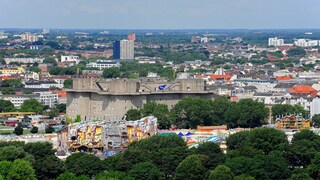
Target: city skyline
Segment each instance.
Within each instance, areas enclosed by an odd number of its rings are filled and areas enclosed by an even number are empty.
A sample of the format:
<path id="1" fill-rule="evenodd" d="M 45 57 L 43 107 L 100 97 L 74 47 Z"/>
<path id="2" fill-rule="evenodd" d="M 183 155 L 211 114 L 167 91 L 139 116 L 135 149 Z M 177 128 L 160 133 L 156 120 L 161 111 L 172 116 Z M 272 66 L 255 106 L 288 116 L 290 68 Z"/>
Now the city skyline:
<path id="1" fill-rule="evenodd" d="M 315 0 L 297 1 L 293 2 L 288 0 L 283 0 L 279 1 L 273 0 L 268 1 L 256 0 L 226 0 L 222 2 L 215 0 L 202 0 L 198 1 L 186 0 L 175 0 L 171 1 L 167 0 L 160 1 L 152 0 L 122 0 L 118 1 L 104 0 L 68 0 L 64 1 L 60 0 L 51 1 L 47 0 L 33 0 L 29 1 L 17 0 L 0 0 L 0 16 L 5 17 L 0 23 L 0 28 L 40 28 L 83 29 L 295 29 L 310 28 L 315 29 L 320 28 L 315 22 L 320 14 L 317 8 L 320 4 L 320 2 Z"/>

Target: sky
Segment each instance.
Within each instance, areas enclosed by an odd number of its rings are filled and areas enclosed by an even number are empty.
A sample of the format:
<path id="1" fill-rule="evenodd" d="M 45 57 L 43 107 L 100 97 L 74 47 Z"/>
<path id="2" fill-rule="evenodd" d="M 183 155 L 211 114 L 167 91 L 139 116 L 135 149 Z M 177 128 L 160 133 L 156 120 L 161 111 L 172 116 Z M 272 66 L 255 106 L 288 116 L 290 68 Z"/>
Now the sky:
<path id="1" fill-rule="evenodd" d="M 320 28 L 320 0 L 0 0 L 0 28 L 38 28 L 87 29 L 273 29 Z"/>

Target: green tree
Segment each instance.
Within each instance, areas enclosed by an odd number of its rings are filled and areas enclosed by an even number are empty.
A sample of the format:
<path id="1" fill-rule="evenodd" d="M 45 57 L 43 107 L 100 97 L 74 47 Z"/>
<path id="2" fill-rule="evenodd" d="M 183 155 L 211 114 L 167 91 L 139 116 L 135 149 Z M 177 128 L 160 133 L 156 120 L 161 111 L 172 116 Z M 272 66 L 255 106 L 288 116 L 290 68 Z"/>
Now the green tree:
<path id="1" fill-rule="evenodd" d="M 25 152 L 26 152 L 32 155 L 37 159 L 41 159 L 47 156 L 49 156 L 54 155 L 55 151 L 53 149 L 53 145 L 48 142 L 37 142 L 35 143 L 28 143 L 23 146 Z"/>
<path id="2" fill-rule="evenodd" d="M 225 154 L 221 151 L 220 146 L 212 142 L 206 142 L 201 144 L 200 144 L 196 150 L 196 153 L 199 154 L 203 155 L 208 156 L 208 160 L 206 164 L 206 168 L 210 169 L 214 169 L 215 168 L 220 164 L 222 164 L 225 160 Z"/>
<path id="3" fill-rule="evenodd" d="M 122 154 L 122 155 L 119 160 L 118 165 L 118 170 L 127 172 L 135 165 L 139 163 L 150 161 L 150 154 L 147 150 L 139 149 L 135 149 L 131 148 L 127 150 Z"/>
<path id="4" fill-rule="evenodd" d="M 159 104 L 153 101 L 151 102 L 147 102 L 140 111 L 141 111 L 142 116 L 148 116 L 152 115 L 156 117 L 158 120 L 158 128 L 162 129 L 166 129 L 170 128 L 171 124 L 169 114 L 168 106 L 164 104 Z"/>
<path id="5" fill-rule="evenodd" d="M 247 146 L 248 142 L 248 138 L 250 133 L 250 131 L 241 131 L 239 132 L 238 132 L 227 137 L 226 142 L 226 146 L 227 144 L 228 150 L 230 150 L 239 149 L 245 146 Z"/>
<path id="6" fill-rule="evenodd" d="M 52 64 L 55 66 L 57 65 L 57 63 L 55 59 L 55 58 L 48 57 L 44 59 L 43 63 Z"/>
<path id="7" fill-rule="evenodd" d="M 38 100 L 34 99 L 28 99 L 27 101 L 26 99 L 20 107 L 20 110 L 24 112 L 39 112 L 43 111 L 43 106 Z"/>
<path id="8" fill-rule="evenodd" d="M 8 80 L 4 80 L 1 82 L 1 86 L 3 87 L 7 87 L 20 88 L 24 87 L 24 84 L 20 81 L 22 80 L 15 79 L 12 79 Z"/>
<path id="9" fill-rule="evenodd" d="M 140 149 L 147 150 L 151 152 L 154 152 L 160 150 L 158 149 L 167 148 L 171 148 L 182 147 L 186 146 L 186 142 L 180 137 L 176 135 L 164 136 L 155 135 L 155 136 L 150 137 L 150 138 L 132 142 L 128 147 L 129 150 L 131 148 L 136 149 Z"/>
<path id="10" fill-rule="evenodd" d="M 308 171 L 309 171 L 312 178 L 315 179 L 319 179 L 320 177 L 320 154 L 318 151 L 315 155 L 315 156 L 312 160 L 312 162 L 310 166 L 308 167 Z"/>
<path id="11" fill-rule="evenodd" d="M 259 127 L 262 125 L 267 123 L 266 120 L 269 115 L 269 110 L 265 106 L 263 103 L 249 99 L 243 99 L 238 102 L 238 103 L 234 104 L 225 112 L 225 116 L 230 122 L 229 126 L 234 127 L 239 127 L 250 128 Z"/>
<path id="12" fill-rule="evenodd" d="M 10 112 L 14 111 L 14 106 L 10 101 L 4 100 L 0 100 L 0 112 Z"/>
<path id="13" fill-rule="evenodd" d="M 224 165 L 220 165 L 218 166 L 212 171 L 210 175 L 209 180 L 233 180 L 234 175 L 233 174 L 230 169 L 230 168 Z"/>
<path id="14" fill-rule="evenodd" d="M 45 133 L 49 134 L 54 132 L 54 128 L 50 126 L 47 126 L 45 129 Z"/>
<path id="15" fill-rule="evenodd" d="M 50 67 L 49 73 L 52 75 L 64 75 L 64 68 L 62 67 L 52 67 L 51 69 Z"/>
<path id="16" fill-rule="evenodd" d="M 140 110 L 136 109 L 132 109 L 128 110 L 126 114 L 127 120 L 131 121 L 138 120 L 141 118 L 141 114 Z"/>
<path id="17" fill-rule="evenodd" d="M 6 87 L 2 89 L 1 93 L 5 95 L 10 94 L 16 94 L 15 90 L 11 87 Z"/>
<path id="18" fill-rule="evenodd" d="M 9 161 L 13 161 L 17 159 L 21 159 L 25 157 L 26 155 L 26 154 L 23 149 L 22 147 L 9 146 L 5 146 L 0 148 L 0 161 L 5 161 L 3 160 Z"/>
<path id="19" fill-rule="evenodd" d="M 140 163 L 133 166 L 133 168 L 129 171 L 129 175 L 134 178 L 138 180 L 138 179 L 145 180 L 155 180 L 164 179 L 164 174 L 161 172 L 160 171 L 158 167 L 153 164 L 149 162 L 143 162 L 145 163 Z"/>
<path id="20" fill-rule="evenodd" d="M 6 178 L 12 166 L 12 162 L 6 161 L 0 161 L 0 176 L 2 176 L 4 180 L 5 176 Z"/>
<path id="21" fill-rule="evenodd" d="M 151 159 L 154 164 L 156 164 L 165 175 L 167 179 L 170 179 L 170 177 L 174 177 L 175 171 L 175 170 L 178 166 L 190 153 L 185 145 L 180 147 L 168 148 L 160 148 L 158 151 L 154 152 L 151 153 Z"/>
<path id="22" fill-rule="evenodd" d="M 120 68 L 116 67 L 112 67 L 110 68 L 105 68 L 103 71 L 103 77 L 106 78 L 116 78 L 121 76 Z"/>
<path id="23" fill-rule="evenodd" d="M 265 128 L 258 128 L 260 129 L 255 129 L 250 132 L 249 134 L 248 141 L 249 145 L 258 150 L 262 150 L 265 154 L 267 154 L 272 151 L 276 150 L 280 151 L 284 152 L 283 151 L 287 150 L 289 144 L 287 138 L 287 137 L 284 132 L 275 129 Z"/>
<path id="24" fill-rule="evenodd" d="M 30 131 L 30 133 L 34 133 L 32 134 L 38 133 L 38 127 L 35 126 L 34 125 Z"/>
<path id="25" fill-rule="evenodd" d="M 277 104 L 272 107 L 272 113 L 274 120 L 276 117 L 277 116 L 293 114 L 299 114 L 301 113 L 304 117 L 308 115 L 308 113 L 301 105 L 297 104 L 293 106 L 288 104 Z"/>
<path id="26" fill-rule="evenodd" d="M 23 93 L 26 94 L 31 94 L 34 93 L 30 90 L 23 90 Z"/>
<path id="27" fill-rule="evenodd" d="M 172 110 L 174 119 L 176 120 L 175 124 L 180 128 L 195 128 L 199 125 L 212 125 L 212 100 L 198 97 L 188 97 L 179 101 Z"/>
<path id="28" fill-rule="evenodd" d="M 205 168 L 202 164 L 201 159 L 196 155 L 190 155 L 178 165 L 174 178 L 176 180 L 186 180 L 184 179 L 193 180 L 198 180 L 205 179 L 205 172 L 206 172 Z"/>
<path id="29" fill-rule="evenodd" d="M 314 133 L 313 131 L 309 130 L 303 130 L 299 132 L 294 134 L 293 136 L 292 143 L 293 143 L 300 140 L 307 140 L 311 141 L 318 142 L 320 141 L 320 136 Z"/>
<path id="30" fill-rule="evenodd" d="M 108 171 L 110 172 L 103 172 L 96 175 L 98 176 L 95 176 L 95 180 L 107 180 L 111 179 L 128 180 L 133 180 L 135 179 L 123 172 L 117 171 L 110 171 L 112 172 Z"/>
<path id="31" fill-rule="evenodd" d="M 57 179 L 58 180 L 76 180 L 77 178 L 75 174 L 69 172 L 65 172 L 65 173 L 60 174 Z"/>
<path id="32" fill-rule="evenodd" d="M 60 174 L 57 179 L 58 180 L 91 180 L 89 177 L 85 176 L 77 176 L 72 173 L 66 172 L 61 174 Z"/>
<path id="33" fill-rule="evenodd" d="M 306 51 L 302 48 L 300 47 L 296 47 L 298 48 L 294 48 L 287 51 L 287 55 L 291 57 L 296 57 L 294 56 L 303 57 L 306 55 Z"/>
<path id="34" fill-rule="evenodd" d="M 254 177 L 243 174 L 242 175 L 236 176 L 235 175 L 234 180 L 255 180 L 255 178 Z"/>
<path id="35" fill-rule="evenodd" d="M 72 89 L 73 85 L 73 79 L 69 79 L 71 78 L 67 79 L 63 82 L 64 88 L 71 89 Z"/>
<path id="36" fill-rule="evenodd" d="M 30 66 L 29 69 L 29 71 L 37 73 L 41 72 L 40 68 L 36 66 Z"/>
<path id="37" fill-rule="evenodd" d="M 55 107 L 59 110 L 59 113 L 66 113 L 66 104 L 59 104 Z"/>
<path id="38" fill-rule="evenodd" d="M 24 160 L 23 160 L 18 159 L 13 162 L 11 167 L 6 178 L 7 179 L 24 180 L 36 180 L 35 172 L 30 163 Z"/>
<path id="39" fill-rule="evenodd" d="M 13 133 L 17 135 L 22 135 L 23 133 L 23 128 L 19 125 L 15 128 Z"/>
<path id="40" fill-rule="evenodd" d="M 234 103 L 225 98 L 215 98 L 212 104 L 213 112 L 213 125 L 228 125 L 229 123 L 227 119 L 225 117 L 225 113 L 232 105 Z"/>
<path id="41" fill-rule="evenodd" d="M 84 175 L 90 177 L 92 177 L 103 170 L 104 168 L 101 160 L 96 156 L 92 154 L 84 154 L 78 155 L 72 154 L 72 155 L 68 157 L 66 161 L 65 166 L 67 172 L 71 172 L 78 176 L 80 175 Z M 74 156 L 78 157 L 79 158 L 71 157 Z"/>
<path id="42" fill-rule="evenodd" d="M 35 164 L 36 173 L 38 177 L 38 179 L 53 179 L 57 178 L 60 174 L 64 172 L 64 163 L 58 158 L 54 155 L 48 155 L 44 157 L 36 160 L 36 166 Z"/>
<path id="43" fill-rule="evenodd" d="M 320 127 L 320 114 L 317 114 L 313 116 L 312 119 L 312 126 L 316 127 Z"/>

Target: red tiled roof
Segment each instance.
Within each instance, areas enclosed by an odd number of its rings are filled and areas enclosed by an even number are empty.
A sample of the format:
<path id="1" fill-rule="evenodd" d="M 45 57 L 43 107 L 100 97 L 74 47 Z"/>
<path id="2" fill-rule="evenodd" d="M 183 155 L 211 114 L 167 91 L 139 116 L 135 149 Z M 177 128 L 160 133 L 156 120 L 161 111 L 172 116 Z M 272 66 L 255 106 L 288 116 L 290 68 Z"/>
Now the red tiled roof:
<path id="1" fill-rule="evenodd" d="M 317 96 L 317 90 L 308 85 L 296 85 L 292 88 L 287 89 L 292 93 L 297 94 L 302 94 L 306 95 Z"/>
<path id="2" fill-rule="evenodd" d="M 220 80 L 218 79 L 230 80 L 232 76 L 230 75 L 210 75 L 210 78 L 213 80 Z"/>
<path id="3" fill-rule="evenodd" d="M 292 78 L 289 76 L 276 76 L 276 79 L 280 81 L 283 80 L 289 80 Z"/>

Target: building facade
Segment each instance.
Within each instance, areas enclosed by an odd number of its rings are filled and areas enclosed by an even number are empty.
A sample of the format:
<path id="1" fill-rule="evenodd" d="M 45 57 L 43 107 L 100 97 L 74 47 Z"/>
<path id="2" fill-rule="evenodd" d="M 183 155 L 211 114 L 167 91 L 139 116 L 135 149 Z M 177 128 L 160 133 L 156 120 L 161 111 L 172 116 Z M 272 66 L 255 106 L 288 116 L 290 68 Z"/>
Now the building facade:
<path id="1" fill-rule="evenodd" d="M 31 99 L 35 99 L 39 101 L 40 99 L 40 95 L 36 94 L 25 94 L 23 95 L 1 95 L 0 98 L 4 100 L 10 101 L 14 106 L 18 108 L 22 105 L 24 101 Z"/>
<path id="2" fill-rule="evenodd" d="M 107 68 L 115 67 L 119 67 L 121 66 L 120 62 L 118 62 L 107 60 L 97 60 L 97 62 L 92 62 L 87 64 L 86 67 L 89 68 L 98 68 L 100 70 Z"/>
<path id="3" fill-rule="evenodd" d="M 180 100 L 185 97 L 192 96 L 198 96 L 206 98 L 214 98 L 215 96 L 212 91 L 207 91 L 205 81 L 197 79 L 184 79 L 172 81 L 167 81 L 163 79 L 156 78 L 136 79 L 109 79 L 87 78 L 78 78 L 73 80 L 73 89 L 67 90 L 67 116 L 74 120 L 79 114 L 83 120 L 95 120 L 97 119 L 102 120 L 106 119 L 111 120 L 118 120 L 123 118 L 128 110 L 132 109 L 141 108 L 146 103 L 152 101 L 159 103 L 168 105 L 169 110 Z"/>
<path id="4" fill-rule="evenodd" d="M 269 46 L 280 46 L 284 45 L 284 39 L 279 39 L 276 37 L 274 38 L 269 38 L 268 43 Z"/>
<path id="5" fill-rule="evenodd" d="M 113 59 L 134 59 L 134 41 L 132 40 L 121 40 L 119 41 L 115 41 L 113 44 Z"/>

